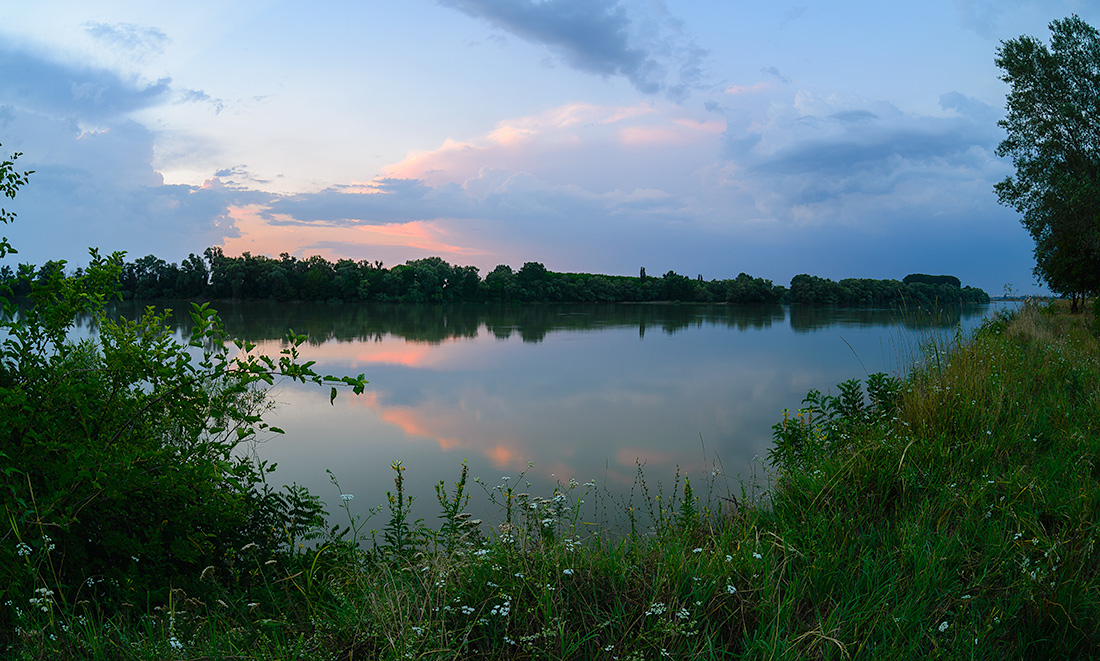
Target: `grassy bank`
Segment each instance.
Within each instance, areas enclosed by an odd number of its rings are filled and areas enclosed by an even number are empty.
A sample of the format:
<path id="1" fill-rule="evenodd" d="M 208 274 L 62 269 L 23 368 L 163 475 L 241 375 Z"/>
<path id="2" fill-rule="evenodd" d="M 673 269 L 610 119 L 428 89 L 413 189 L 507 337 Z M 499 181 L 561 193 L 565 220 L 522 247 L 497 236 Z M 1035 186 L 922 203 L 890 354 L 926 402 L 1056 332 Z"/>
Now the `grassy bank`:
<path id="1" fill-rule="evenodd" d="M 350 532 L 317 530 L 305 546 L 295 542 L 274 553 L 243 543 L 226 562 L 163 586 L 163 600 L 137 592 L 119 604 L 57 597 L 50 578 L 59 559 L 48 545 L 27 546 L 18 554 L 33 579 L 33 592 L 6 597 L 16 631 L 4 635 L 5 659 L 329 659 L 572 658 L 583 659 L 738 658 L 1089 658 L 1100 651 L 1100 349 L 1085 317 L 1031 304 L 1011 318 L 996 318 L 964 345 L 927 347 L 925 366 L 903 382 L 874 376 L 862 387 L 844 383 L 831 395 L 811 393 L 803 410 L 785 414 L 775 429 L 771 490 L 763 500 L 716 475 L 710 484 L 680 482 L 662 491 L 639 476 L 632 499 L 613 499 L 596 485 L 562 484 L 556 493 L 535 496 L 507 483 L 491 489 L 506 522 L 489 533 L 461 515 L 468 482 L 440 486 L 440 521 L 410 521 L 399 465 L 388 510 L 363 523 L 349 499 Z"/>

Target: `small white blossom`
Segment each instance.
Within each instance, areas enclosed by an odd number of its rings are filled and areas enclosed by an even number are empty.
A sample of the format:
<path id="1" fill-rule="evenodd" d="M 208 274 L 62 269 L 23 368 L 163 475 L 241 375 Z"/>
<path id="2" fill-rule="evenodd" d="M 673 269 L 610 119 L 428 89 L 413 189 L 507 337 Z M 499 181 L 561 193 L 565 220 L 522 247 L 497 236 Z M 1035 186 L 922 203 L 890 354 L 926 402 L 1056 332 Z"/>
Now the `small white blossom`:
<path id="1" fill-rule="evenodd" d="M 938 629 L 941 633 L 946 631 L 949 627 L 948 621 L 944 621 L 939 625 Z"/>

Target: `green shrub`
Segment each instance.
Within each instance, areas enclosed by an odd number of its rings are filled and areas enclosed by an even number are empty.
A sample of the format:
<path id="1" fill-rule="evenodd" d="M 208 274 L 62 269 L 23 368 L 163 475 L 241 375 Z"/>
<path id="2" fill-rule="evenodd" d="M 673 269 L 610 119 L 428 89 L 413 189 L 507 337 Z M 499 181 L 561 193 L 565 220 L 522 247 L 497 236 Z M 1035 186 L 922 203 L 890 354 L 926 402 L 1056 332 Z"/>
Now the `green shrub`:
<path id="1" fill-rule="evenodd" d="M 49 616 L 54 608 L 89 601 L 101 606 L 166 602 L 173 587 L 202 591 L 201 577 L 248 582 L 230 571 L 242 549 L 272 558 L 323 531 L 324 514 L 319 500 L 298 488 L 275 493 L 263 480 L 270 468 L 236 450 L 262 432 L 280 432 L 261 421 L 268 404 L 262 388 L 279 376 L 301 381 L 342 383 L 362 392 L 364 377 L 321 377 L 298 358 L 297 347 L 307 338 L 293 335 L 279 359 L 254 354 L 250 345 L 228 342 L 215 312 L 204 305 L 193 307 L 194 330 L 187 345 L 175 340 L 166 323 L 166 314 L 147 309 L 141 319 L 112 321 L 103 314 L 103 303 L 117 293 L 122 253 L 103 257 L 92 249 L 90 263 L 78 276 L 65 277 L 64 262 L 29 284 L 30 300 L 18 306 L 1 294 L 0 343 L 0 491 L 5 517 L 0 531 L 0 632 L 12 632 L 28 612 Z M 76 317 L 94 314 L 99 331 L 95 340 L 70 340 Z M 27 177 L 14 175 L 14 158 L 0 166 L 0 187 L 11 198 Z M 13 251 L 5 239 L 0 255 Z"/>

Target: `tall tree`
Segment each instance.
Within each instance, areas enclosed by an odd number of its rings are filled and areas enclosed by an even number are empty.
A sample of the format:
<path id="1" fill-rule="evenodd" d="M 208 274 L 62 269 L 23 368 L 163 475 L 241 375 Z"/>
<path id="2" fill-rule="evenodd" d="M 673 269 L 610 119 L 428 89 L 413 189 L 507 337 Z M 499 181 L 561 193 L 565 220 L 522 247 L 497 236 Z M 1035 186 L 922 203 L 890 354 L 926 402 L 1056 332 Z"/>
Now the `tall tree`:
<path id="1" fill-rule="evenodd" d="M 1022 223 L 1035 240 L 1036 275 L 1054 291 L 1071 297 L 1074 312 L 1085 296 L 1100 291 L 1100 32 L 1076 16 L 1051 22 L 1051 46 L 1027 35 L 1003 42 L 994 61 L 1004 71 L 1001 79 L 1010 85 L 1005 118 L 998 123 L 1008 133 L 997 149 L 998 156 L 1011 156 L 1017 173 L 994 186 L 1000 202 L 1022 213 Z"/>

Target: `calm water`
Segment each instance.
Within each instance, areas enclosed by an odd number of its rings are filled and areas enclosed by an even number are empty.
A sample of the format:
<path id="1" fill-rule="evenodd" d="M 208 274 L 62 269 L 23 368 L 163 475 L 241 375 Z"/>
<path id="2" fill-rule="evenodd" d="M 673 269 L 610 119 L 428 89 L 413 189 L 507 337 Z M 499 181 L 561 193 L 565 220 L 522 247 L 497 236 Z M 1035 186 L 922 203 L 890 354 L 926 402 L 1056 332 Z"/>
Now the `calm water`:
<path id="1" fill-rule="evenodd" d="M 386 491 L 393 488 L 391 462 L 402 460 L 419 515 L 431 521 L 437 514 L 432 486 L 442 480 L 453 483 L 464 460 L 474 476 L 493 486 L 524 471 L 534 494 L 550 495 L 555 481 L 596 481 L 612 490 L 630 488 L 640 461 L 649 481 L 669 484 L 678 468 L 689 475 L 709 474 L 717 463 L 727 476 L 758 474 L 770 443 L 771 428 L 785 408 L 796 409 L 809 389 L 827 390 L 842 381 L 880 371 L 902 375 L 929 337 L 970 331 L 996 309 L 996 305 L 969 308 L 934 318 L 883 311 L 808 308 L 669 305 L 538 305 L 505 307 L 353 306 L 259 303 L 218 305 L 230 334 L 258 343 L 261 350 L 277 356 L 288 328 L 311 337 L 300 353 L 323 374 L 365 374 L 371 383 L 363 396 L 343 392 L 330 407 L 327 389 L 284 382 L 271 391 L 278 407 L 265 419 L 286 431 L 259 444 L 256 454 L 280 464 L 274 481 L 302 483 L 331 504 L 340 500 L 325 471 L 330 468 L 358 510 L 383 503 Z M 476 503 L 470 508 L 482 518 L 495 516 Z M 185 336 L 190 318 L 178 314 L 179 330 Z M 130 318 L 135 309 L 119 307 Z"/>

